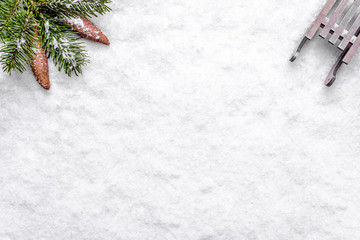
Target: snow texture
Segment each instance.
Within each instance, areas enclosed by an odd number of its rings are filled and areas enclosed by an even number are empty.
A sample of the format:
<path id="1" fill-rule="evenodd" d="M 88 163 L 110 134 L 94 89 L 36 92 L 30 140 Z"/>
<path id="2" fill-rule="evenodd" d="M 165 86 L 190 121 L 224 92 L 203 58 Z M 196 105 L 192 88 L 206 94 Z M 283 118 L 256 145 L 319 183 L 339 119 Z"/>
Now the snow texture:
<path id="1" fill-rule="evenodd" d="M 256 0 L 116 0 L 111 5 L 113 12 L 92 21 L 110 38 L 111 47 L 85 41 L 92 61 L 80 77 L 69 78 L 50 63 L 52 89 L 47 93 L 35 80 L 30 70 L 23 74 L 0 75 L 0 240 L 7 240 L 228 240 L 351 240 L 360 238 L 360 81 L 360 53 L 349 66 L 343 66 L 333 87 L 325 88 L 323 81 L 340 52 L 318 37 L 307 44 L 296 62 L 291 64 L 288 59 L 312 21 L 325 3 L 321 0 Z"/>

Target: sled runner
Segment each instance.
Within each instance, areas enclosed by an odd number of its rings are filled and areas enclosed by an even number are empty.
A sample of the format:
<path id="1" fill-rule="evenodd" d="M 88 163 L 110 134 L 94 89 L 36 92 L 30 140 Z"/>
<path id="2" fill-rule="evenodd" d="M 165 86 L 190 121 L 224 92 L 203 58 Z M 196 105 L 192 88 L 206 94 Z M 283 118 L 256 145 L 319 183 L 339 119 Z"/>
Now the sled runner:
<path id="1" fill-rule="evenodd" d="M 336 79 L 336 74 L 342 63 L 349 64 L 351 60 L 360 46 L 360 0 L 328 0 L 326 4 L 312 25 L 306 33 L 300 44 L 290 59 L 291 63 L 295 61 L 301 50 L 307 41 L 312 39 L 317 33 L 320 28 L 319 35 L 324 39 L 329 37 L 329 42 L 334 45 L 337 44 L 339 48 L 342 52 L 325 81 L 325 85 L 329 87 L 333 84 Z"/>

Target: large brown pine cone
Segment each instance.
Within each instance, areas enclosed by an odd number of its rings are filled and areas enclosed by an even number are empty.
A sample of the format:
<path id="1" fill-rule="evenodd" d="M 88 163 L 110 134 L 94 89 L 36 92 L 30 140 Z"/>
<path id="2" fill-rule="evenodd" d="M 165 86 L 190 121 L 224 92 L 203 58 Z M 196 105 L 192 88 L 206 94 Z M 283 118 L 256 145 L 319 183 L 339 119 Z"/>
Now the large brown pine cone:
<path id="1" fill-rule="evenodd" d="M 39 84 L 45 89 L 48 90 L 50 89 L 50 80 L 49 75 L 48 60 L 44 49 L 41 45 L 41 44 L 40 40 L 38 36 L 36 36 L 36 42 L 34 50 L 35 56 L 33 60 L 31 62 L 31 67 L 34 75 Z"/>
<path id="2" fill-rule="evenodd" d="M 105 34 L 103 34 L 99 28 L 94 25 L 91 21 L 85 18 L 79 17 L 75 18 L 67 19 L 64 20 L 69 24 L 79 33 L 81 37 L 88 39 L 92 41 L 101 43 L 106 45 L 110 45 L 110 41 L 108 39 Z"/>

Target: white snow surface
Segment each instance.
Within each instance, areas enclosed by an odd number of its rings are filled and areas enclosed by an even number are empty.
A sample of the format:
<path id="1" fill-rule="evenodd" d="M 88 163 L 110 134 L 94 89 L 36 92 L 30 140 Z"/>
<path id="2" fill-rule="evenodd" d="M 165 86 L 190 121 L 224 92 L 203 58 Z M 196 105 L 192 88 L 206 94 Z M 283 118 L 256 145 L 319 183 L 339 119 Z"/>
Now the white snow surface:
<path id="1" fill-rule="evenodd" d="M 69 78 L 50 63 L 52 89 L 48 92 L 42 89 L 34 79 L 30 70 L 23 74 L 0 74 L 0 240 L 290 240 L 352 240 L 360 237 L 360 53 L 350 65 L 342 67 L 333 88 L 326 88 L 322 83 L 340 52 L 318 37 L 307 44 L 295 64 L 288 61 L 291 54 L 325 2 L 321 0 L 256 0 L 116 0 L 110 5 L 114 12 L 92 20 L 111 40 L 111 47 L 85 41 L 92 60 L 82 76 Z"/>

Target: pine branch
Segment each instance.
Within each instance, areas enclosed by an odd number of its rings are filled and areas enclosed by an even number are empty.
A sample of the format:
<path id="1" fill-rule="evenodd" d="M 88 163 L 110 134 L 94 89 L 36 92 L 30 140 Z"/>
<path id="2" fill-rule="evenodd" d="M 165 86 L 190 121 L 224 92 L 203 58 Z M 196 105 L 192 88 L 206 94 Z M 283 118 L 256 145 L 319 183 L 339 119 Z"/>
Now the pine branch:
<path id="1" fill-rule="evenodd" d="M 10 73 L 13 70 L 18 70 L 20 73 L 25 71 L 34 55 L 34 53 L 32 49 L 33 45 L 35 32 L 33 27 L 36 25 L 36 21 L 32 12 L 33 11 L 26 11 L 22 10 L 14 12 L 12 20 L 8 22 L 8 26 L 11 30 L 12 34 L 7 35 L 4 40 L 5 44 L 1 47 L 0 52 L 3 53 L 0 58 L 0 62 L 3 66 L 3 71 Z"/>
<path id="2" fill-rule="evenodd" d="M 41 23 L 42 43 L 48 55 L 61 72 L 62 68 L 70 77 L 73 72 L 77 75 L 82 72 L 82 67 L 89 63 L 89 58 L 87 54 L 83 43 L 80 38 L 64 20 L 57 18 L 47 18 L 44 16 Z"/>
<path id="3" fill-rule="evenodd" d="M 41 8 L 52 11 L 58 12 L 69 17 L 79 16 L 86 17 L 97 17 L 98 14 L 102 15 L 112 10 L 105 4 L 112 2 L 109 0 L 84 0 L 80 1 L 66 0 L 47 0 L 42 2 L 41 3 Z"/>
<path id="4" fill-rule="evenodd" d="M 15 11 L 21 2 L 21 0 L 14 0 L 9 2 L 5 1 L 1 2 L 0 5 L 0 14 L 1 18 L 0 19 L 0 33 L 4 33 L 3 29 L 4 30 L 11 19 Z M 3 40 L 4 36 L 4 34 L 0 34 L 0 40 Z M 6 18 L 3 17 L 6 16 Z"/>
<path id="5" fill-rule="evenodd" d="M 64 72 L 70 76 L 73 74 L 77 75 L 82 73 L 82 68 L 89 63 L 89 58 L 87 54 L 83 43 L 80 38 L 79 34 L 89 39 L 109 45 L 110 43 L 105 35 L 86 18 L 93 17 L 112 11 L 106 4 L 111 3 L 111 0 L 0 0 L 0 63 L 4 72 L 10 73 L 14 70 L 23 73 L 30 64 L 33 70 L 41 69 L 35 64 L 39 63 L 38 59 L 44 60 L 47 66 L 47 60 L 44 54 L 46 54 L 47 58 L 51 58 L 60 71 L 64 70 Z M 79 29 L 69 22 L 69 19 L 81 18 L 86 26 L 94 26 L 86 28 L 89 34 L 85 36 Z M 50 83 L 45 85 L 38 75 L 37 80 L 43 83 L 42 86 L 47 89 L 50 87 Z"/>

